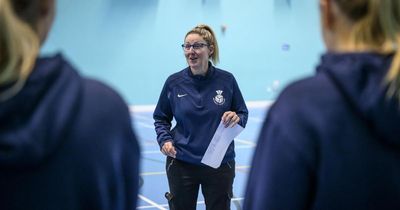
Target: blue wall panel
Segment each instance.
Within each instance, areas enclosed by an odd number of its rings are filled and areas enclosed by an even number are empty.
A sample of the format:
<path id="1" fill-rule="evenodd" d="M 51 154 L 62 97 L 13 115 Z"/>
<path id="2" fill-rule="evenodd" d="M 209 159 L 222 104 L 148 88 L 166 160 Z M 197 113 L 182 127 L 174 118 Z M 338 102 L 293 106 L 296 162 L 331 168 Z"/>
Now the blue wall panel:
<path id="1" fill-rule="evenodd" d="M 78 67 L 83 74 L 102 80 L 117 89 L 130 104 L 152 104 L 156 103 L 163 84 L 168 75 L 187 66 L 180 46 L 187 31 L 199 23 L 206 23 L 215 30 L 220 47 L 220 68 L 228 70 L 236 76 L 245 98 L 249 101 L 274 99 L 279 91 L 290 81 L 312 73 L 323 49 L 319 28 L 317 1 L 293 0 L 144 0 L 58 0 L 56 21 L 43 50 L 44 55 L 61 51 Z M 222 26 L 226 26 L 226 30 L 223 34 Z"/>

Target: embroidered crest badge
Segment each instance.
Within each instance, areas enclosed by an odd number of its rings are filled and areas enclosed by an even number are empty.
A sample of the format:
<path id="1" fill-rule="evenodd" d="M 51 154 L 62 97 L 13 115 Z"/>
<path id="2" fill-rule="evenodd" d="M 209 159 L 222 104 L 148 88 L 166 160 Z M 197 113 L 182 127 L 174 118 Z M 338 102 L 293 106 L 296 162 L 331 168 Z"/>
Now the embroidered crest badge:
<path id="1" fill-rule="evenodd" d="M 223 105 L 225 103 L 225 99 L 222 94 L 223 92 L 222 90 L 218 90 L 216 91 L 217 95 L 213 98 L 213 100 L 216 105 Z"/>

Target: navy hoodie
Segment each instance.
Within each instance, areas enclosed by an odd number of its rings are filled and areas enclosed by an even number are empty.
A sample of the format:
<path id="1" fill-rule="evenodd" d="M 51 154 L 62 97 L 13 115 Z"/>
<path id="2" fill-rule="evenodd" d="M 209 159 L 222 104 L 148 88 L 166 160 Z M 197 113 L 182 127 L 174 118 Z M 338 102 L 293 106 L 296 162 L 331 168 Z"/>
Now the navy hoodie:
<path id="1" fill-rule="evenodd" d="M 234 76 L 229 72 L 216 68 L 209 63 L 209 68 L 205 76 L 197 75 L 193 75 L 189 67 L 170 76 L 165 83 L 153 116 L 155 121 L 155 128 L 159 145 L 162 147 L 165 141 L 172 140 L 177 152 L 176 158 L 183 161 L 198 165 L 202 165 L 201 160 L 221 120 L 223 113 L 227 111 L 234 111 L 239 116 L 240 120 L 238 124 L 245 128 L 248 116 L 248 111 L 240 90 Z M 235 156 L 233 141 L 228 148 L 222 163 L 233 160 Z M 171 122 L 174 117 L 176 121 L 176 125 L 171 131 Z"/>
<path id="2" fill-rule="evenodd" d="M 249 177 L 244 204 L 244 210 L 295 209 L 345 210 L 366 209 L 400 209 L 400 112 L 398 100 L 386 96 L 387 87 L 384 78 L 391 64 L 393 55 L 382 55 L 371 53 L 328 54 L 323 56 L 315 76 L 296 82 L 285 89 L 270 110 L 260 133 Z"/>
<path id="3" fill-rule="evenodd" d="M 22 90 L 14 97 L 0 104 L 0 210 L 42 210 L 46 209 L 65 210 L 95 209 L 100 210 L 135 210 L 138 190 L 139 149 L 137 140 L 132 130 L 130 115 L 127 106 L 118 94 L 108 87 L 96 81 L 82 78 L 60 55 L 54 57 L 38 59 L 34 69 Z"/>

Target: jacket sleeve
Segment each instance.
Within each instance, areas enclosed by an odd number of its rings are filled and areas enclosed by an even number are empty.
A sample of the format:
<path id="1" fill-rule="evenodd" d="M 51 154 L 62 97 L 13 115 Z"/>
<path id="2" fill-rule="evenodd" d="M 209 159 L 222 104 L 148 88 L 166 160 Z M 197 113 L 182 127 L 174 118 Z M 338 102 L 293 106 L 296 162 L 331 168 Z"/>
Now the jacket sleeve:
<path id="1" fill-rule="evenodd" d="M 240 120 L 238 124 L 244 127 L 246 126 L 248 117 L 248 110 L 242 95 L 236 80 L 233 77 L 233 95 L 231 111 L 234 111 L 239 116 Z"/>
<path id="2" fill-rule="evenodd" d="M 171 124 L 173 117 L 173 115 L 170 100 L 169 101 L 170 92 L 168 89 L 168 79 L 166 83 L 165 83 L 160 95 L 157 105 L 153 114 L 154 124 L 157 137 L 158 144 L 159 144 L 161 148 L 165 142 L 173 139 L 171 132 Z"/>
<path id="3" fill-rule="evenodd" d="M 141 152 L 137 137 L 134 131 L 133 132 L 131 121 L 126 121 L 124 134 L 125 136 L 125 145 L 120 149 L 122 150 L 120 154 L 121 155 L 120 159 L 122 163 L 120 164 L 123 166 L 121 174 L 116 174 L 116 177 L 120 176 L 123 180 L 122 184 L 118 184 L 121 190 L 124 190 L 126 196 L 124 196 L 126 204 L 126 209 L 136 209 L 137 205 L 137 197 L 139 192 L 140 184 L 140 179 L 139 175 L 140 169 L 140 156 Z M 118 205 L 117 205 L 109 209 L 118 209 Z M 117 162 L 114 163 L 117 165 Z"/>
<path id="4" fill-rule="evenodd" d="M 310 141 L 303 141 L 307 137 L 302 134 L 301 124 L 298 124 L 298 120 L 292 119 L 294 123 L 288 122 L 289 117 L 297 118 L 293 116 L 282 117 L 281 114 L 274 118 L 269 115 L 274 115 L 273 110 L 271 110 L 268 117 L 264 123 L 259 136 L 257 146 L 254 154 L 246 190 L 244 205 L 244 210 L 250 210 L 263 209 L 267 210 L 272 209 L 310 209 L 311 202 L 314 192 L 314 170 L 312 166 L 313 152 L 310 148 Z"/>
<path id="5" fill-rule="evenodd" d="M 74 184 L 80 191 L 72 192 L 75 196 L 82 196 L 79 200 L 79 205 L 83 205 L 82 208 L 71 208 L 74 209 L 91 209 L 104 210 L 108 209 L 131 210 L 136 209 L 139 186 L 140 154 L 140 149 L 138 140 L 133 129 L 131 116 L 128 107 L 121 97 L 113 90 L 106 86 L 94 81 L 86 83 L 84 95 L 85 103 L 81 108 L 83 113 L 79 114 L 79 122 L 76 134 L 80 137 L 76 139 L 79 143 L 75 145 L 73 155 L 68 156 L 68 160 L 74 160 L 78 162 L 69 162 L 68 167 L 73 167 L 77 173 L 74 179 Z M 70 186 L 64 186 L 65 190 L 70 189 Z"/>

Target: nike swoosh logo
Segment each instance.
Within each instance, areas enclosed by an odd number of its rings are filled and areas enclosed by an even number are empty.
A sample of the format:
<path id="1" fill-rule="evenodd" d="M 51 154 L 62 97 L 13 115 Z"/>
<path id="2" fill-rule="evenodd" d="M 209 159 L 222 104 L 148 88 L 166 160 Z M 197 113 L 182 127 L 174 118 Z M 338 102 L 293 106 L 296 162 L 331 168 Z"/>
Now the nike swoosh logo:
<path id="1" fill-rule="evenodd" d="M 178 98 L 186 96 L 188 94 L 181 94 L 183 95 L 179 94 L 177 96 Z"/>

